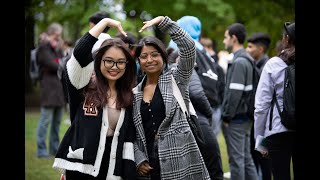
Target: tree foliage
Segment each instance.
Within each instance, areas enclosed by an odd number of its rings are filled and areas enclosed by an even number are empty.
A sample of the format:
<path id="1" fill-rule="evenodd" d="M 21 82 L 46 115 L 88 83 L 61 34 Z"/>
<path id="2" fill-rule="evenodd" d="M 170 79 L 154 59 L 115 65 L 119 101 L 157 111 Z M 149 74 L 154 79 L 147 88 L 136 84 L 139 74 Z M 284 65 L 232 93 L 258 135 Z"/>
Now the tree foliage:
<path id="1" fill-rule="evenodd" d="M 295 0 L 258 0 L 260 1 L 244 0 L 239 1 L 237 0 L 177 0 L 173 1 L 169 0 L 162 0 L 160 1 L 125 1 L 124 5 L 126 12 L 133 10 L 137 11 L 139 13 L 146 11 L 154 16 L 163 15 L 169 15 L 174 21 L 186 15 L 190 15 L 198 17 L 202 23 L 202 35 L 207 36 L 216 41 L 218 45 L 218 49 L 223 49 L 223 38 L 226 27 L 235 22 L 243 23 L 246 27 L 248 37 L 255 32 L 261 31 L 269 34 L 272 39 L 271 48 L 269 53 L 271 56 L 276 54 L 275 48 L 277 40 L 281 39 L 281 35 L 283 23 L 287 21 L 295 21 Z"/>
<path id="2" fill-rule="evenodd" d="M 225 29 L 231 24 L 235 22 L 241 22 L 247 27 L 247 38 L 253 33 L 260 31 L 268 33 L 272 39 L 270 47 L 269 55 L 272 56 L 276 54 L 275 47 L 277 41 L 281 39 L 281 35 L 284 21 L 295 21 L 295 0 L 261 0 L 257 1 L 247 0 L 155 0 L 148 1 L 140 0 L 78 0 L 26 0 L 25 5 L 26 35 L 29 39 L 26 38 L 26 51 L 29 51 L 35 44 L 34 40 L 41 32 L 45 31 L 48 25 L 53 22 L 58 22 L 62 24 L 64 28 L 64 32 L 63 37 L 74 42 L 77 39 L 88 30 L 88 17 L 95 12 L 101 10 L 109 12 L 112 18 L 117 19 L 116 12 L 121 10 L 117 10 L 115 4 L 123 4 L 123 12 L 126 17 L 123 21 L 123 25 L 126 31 L 131 31 L 140 38 L 146 35 L 150 35 L 150 31 L 142 33 L 138 33 L 138 31 L 144 21 L 160 15 L 166 15 L 170 17 L 174 20 L 177 20 L 183 16 L 189 15 L 198 17 L 202 23 L 202 35 L 207 36 L 216 41 L 219 50 L 224 49 L 223 40 Z M 111 30 L 109 34 L 116 35 L 116 31 Z M 163 41 L 168 42 L 169 39 L 167 35 Z M 154 35 L 163 36 L 156 31 Z M 30 61 L 26 56 L 26 65 Z M 28 71 L 26 70 L 26 76 L 28 76 Z"/>

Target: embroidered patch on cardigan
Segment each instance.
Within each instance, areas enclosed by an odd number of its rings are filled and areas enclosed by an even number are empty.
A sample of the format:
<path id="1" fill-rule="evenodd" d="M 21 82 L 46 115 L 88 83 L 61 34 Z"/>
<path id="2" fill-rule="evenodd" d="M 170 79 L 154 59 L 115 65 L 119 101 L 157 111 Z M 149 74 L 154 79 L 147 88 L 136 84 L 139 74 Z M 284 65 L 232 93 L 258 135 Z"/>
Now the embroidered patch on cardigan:
<path id="1" fill-rule="evenodd" d="M 83 105 L 84 115 L 89 116 L 96 116 L 98 115 L 98 111 L 96 106 L 92 103 L 89 104 L 91 105 L 87 105 L 85 102 Z"/>

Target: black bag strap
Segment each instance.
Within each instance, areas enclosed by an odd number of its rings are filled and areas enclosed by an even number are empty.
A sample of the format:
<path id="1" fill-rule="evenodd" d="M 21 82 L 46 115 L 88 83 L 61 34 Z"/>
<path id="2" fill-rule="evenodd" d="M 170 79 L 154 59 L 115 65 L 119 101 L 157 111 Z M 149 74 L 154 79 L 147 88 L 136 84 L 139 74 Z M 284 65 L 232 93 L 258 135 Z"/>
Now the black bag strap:
<path id="1" fill-rule="evenodd" d="M 272 125 L 273 111 L 274 104 L 276 104 L 277 109 L 279 113 L 280 118 L 282 119 L 281 112 L 279 104 L 277 100 L 276 93 L 276 89 L 274 89 L 273 97 L 271 103 L 270 116 L 269 120 L 270 120 L 269 126 L 269 130 L 273 129 L 272 128 Z"/>

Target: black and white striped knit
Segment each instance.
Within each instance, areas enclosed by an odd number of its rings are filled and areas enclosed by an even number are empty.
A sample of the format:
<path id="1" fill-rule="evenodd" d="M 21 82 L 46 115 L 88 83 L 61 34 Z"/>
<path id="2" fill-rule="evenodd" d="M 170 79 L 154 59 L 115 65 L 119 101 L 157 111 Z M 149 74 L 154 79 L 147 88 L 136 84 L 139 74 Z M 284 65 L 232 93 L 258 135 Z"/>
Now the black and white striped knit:
<path id="1" fill-rule="evenodd" d="M 52 167 L 64 175 L 67 170 L 76 171 L 96 177 L 98 176 L 100 170 L 102 158 L 104 153 L 108 127 L 108 108 L 106 107 L 99 111 L 97 116 L 91 116 L 85 113 L 84 98 L 81 93 L 84 87 L 89 83 L 91 75 L 94 70 L 94 64 L 91 51 L 98 39 L 87 32 L 79 41 L 74 49 L 71 59 L 67 63 L 67 71 L 66 80 L 69 94 L 70 106 L 70 117 L 72 124 L 66 132 L 61 142 Z M 135 179 L 136 169 L 134 158 L 133 142 L 135 137 L 135 129 L 132 120 L 132 108 L 122 109 L 112 139 L 110 155 L 108 157 L 109 164 L 108 168 L 101 171 L 108 171 L 106 179 Z"/>

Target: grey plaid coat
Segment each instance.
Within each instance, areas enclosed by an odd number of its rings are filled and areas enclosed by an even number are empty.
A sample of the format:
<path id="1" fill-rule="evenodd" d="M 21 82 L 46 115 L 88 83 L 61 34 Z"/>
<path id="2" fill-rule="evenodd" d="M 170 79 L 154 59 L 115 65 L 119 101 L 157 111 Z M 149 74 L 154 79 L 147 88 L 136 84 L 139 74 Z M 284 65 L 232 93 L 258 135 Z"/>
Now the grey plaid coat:
<path id="1" fill-rule="evenodd" d="M 164 32 L 168 31 L 172 39 L 178 46 L 180 54 L 180 60 L 176 70 L 164 72 L 159 76 L 158 84 L 164 101 L 166 117 L 161 124 L 158 130 L 158 146 L 161 174 L 161 179 L 173 180 L 184 179 L 194 179 L 198 180 L 205 179 L 210 179 L 209 175 L 202 157 L 186 118 L 173 94 L 171 78 L 171 73 L 172 73 L 176 81 L 184 99 L 187 105 L 189 100 L 188 89 L 188 84 L 191 76 L 195 61 L 195 43 L 189 35 L 173 21 L 167 16 L 158 26 L 159 29 Z M 143 92 L 141 88 L 143 80 L 133 89 L 134 97 L 133 118 L 136 129 L 135 156 L 135 161 L 137 165 L 148 159 L 146 144 L 146 139 L 140 112 L 140 107 L 143 96 Z M 138 177 L 138 179 L 150 179 L 149 175 L 144 177 Z"/>

